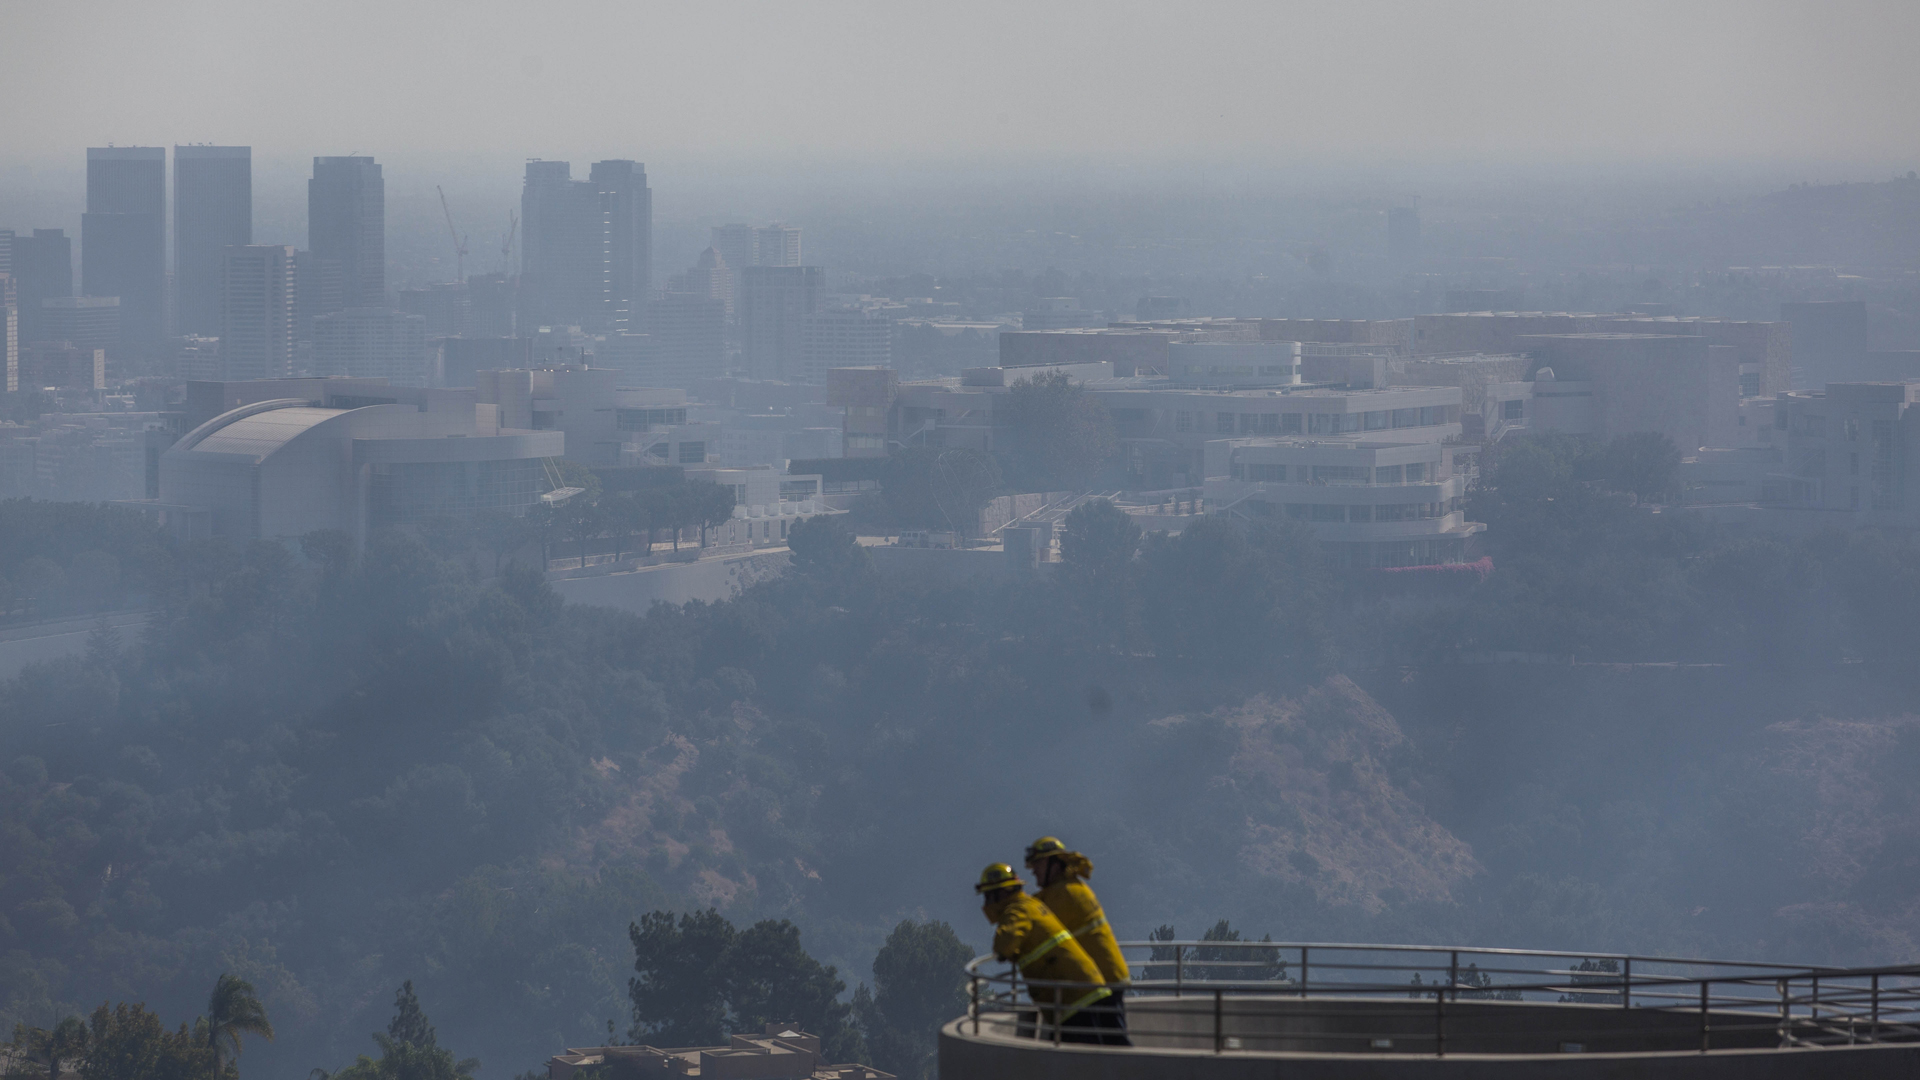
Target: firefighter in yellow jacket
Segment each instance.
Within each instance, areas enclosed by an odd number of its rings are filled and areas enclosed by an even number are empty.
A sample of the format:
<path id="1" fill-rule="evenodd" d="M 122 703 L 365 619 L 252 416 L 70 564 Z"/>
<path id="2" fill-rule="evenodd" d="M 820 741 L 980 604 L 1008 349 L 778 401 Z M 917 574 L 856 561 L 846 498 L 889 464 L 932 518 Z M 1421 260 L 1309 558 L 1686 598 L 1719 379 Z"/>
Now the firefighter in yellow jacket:
<path id="1" fill-rule="evenodd" d="M 1129 1046 L 1125 1033 L 1124 996 L 1131 974 L 1099 901 L 1085 880 L 1093 871 L 1092 861 L 1084 854 L 1068 850 L 1061 840 L 1048 836 L 1035 841 L 1025 852 L 1025 864 L 1033 871 L 1040 889 L 1037 894 L 1094 962 L 1111 994 L 1098 1011 L 1100 1027 L 1110 1029 L 1105 1042 Z"/>
<path id="2" fill-rule="evenodd" d="M 1109 996 L 1098 967 L 1044 903 L 1024 893 L 1024 884 L 1008 864 L 994 863 L 983 871 L 975 890 L 984 897 L 983 913 L 994 926 L 993 953 L 997 959 L 1012 962 L 1029 985 L 1029 995 L 1040 1011 L 1043 1037 L 1052 1037 L 1051 1026 L 1058 1023 L 1062 1042 L 1102 1042 L 1097 1015 L 1086 1010 Z M 1058 986 L 1034 984 L 1070 984 Z"/>

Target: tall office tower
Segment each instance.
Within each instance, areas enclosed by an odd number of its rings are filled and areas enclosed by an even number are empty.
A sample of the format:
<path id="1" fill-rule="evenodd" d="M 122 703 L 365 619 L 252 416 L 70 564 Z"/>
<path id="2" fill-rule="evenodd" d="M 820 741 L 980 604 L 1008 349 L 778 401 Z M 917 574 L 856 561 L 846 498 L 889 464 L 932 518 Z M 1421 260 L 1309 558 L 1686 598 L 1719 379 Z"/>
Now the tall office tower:
<path id="1" fill-rule="evenodd" d="M 776 223 L 765 227 L 737 224 L 712 227 L 711 245 L 737 273 L 749 266 L 801 266 L 801 230 Z"/>
<path id="2" fill-rule="evenodd" d="M 724 299 L 700 294 L 671 292 L 648 305 L 649 342 L 646 369 L 639 377 L 644 385 L 687 389 L 698 379 L 722 377 L 725 373 L 726 349 L 726 309 Z"/>
<path id="3" fill-rule="evenodd" d="M 813 383 L 826 383 L 828 371 L 836 368 L 891 367 L 893 323 L 889 320 L 857 309 L 838 309 L 801 316 L 802 360 L 798 380 Z"/>
<path id="4" fill-rule="evenodd" d="M 309 181 L 308 249 L 316 260 L 337 262 L 341 278 L 341 304 L 343 308 L 385 306 L 384 183 L 381 168 L 371 157 L 315 157 L 313 178 Z"/>
<path id="5" fill-rule="evenodd" d="M 17 306 L 19 314 L 19 338 L 23 343 L 47 339 L 43 313 L 43 300 L 65 298 L 73 296 L 73 270 L 70 238 L 60 229 L 35 229 L 31 235 L 14 235 L 10 243 L 10 273 L 15 280 Z"/>
<path id="6" fill-rule="evenodd" d="M 755 227 L 745 224 L 730 224 L 712 228 L 710 246 L 733 271 L 736 277 L 746 268 L 758 264 L 755 255 Z"/>
<path id="7" fill-rule="evenodd" d="M 606 272 L 601 292 L 594 305 L 596 315 L 589 329 L 598 333 L 639 332 L 645 302 L 651 297 L 652 221 L 651 193 L 642 163 L 619 158 L 595 162 L 590 168 L 589 181 L 597 190 L 602 218 L 601 234 Z"/>
<path id="8" fill-rule="evenodd" d="M 311 341 L 314 317 L 344 309 L 344 282 L 341 264 L 337 260 L 316 258 L 311 251 L 297 250 L 295 254 L 296 304 L 295 341 Z"/>
<path id="9" fill-rule="evenodd" d="M 612 159 L 592 165 L 588 181 L 572 180 L 568 162 L 536 161 L 527 163 L 522 198 L 521 325 L 527 332 L 541 326 L 579 326 L 591 334 L 637 330 L 634 320 L 651 291 L 651 199 L 642 164 Z"/>
<path id="10" fill-rule="evenodd" d="M 123 305 L 118 297 L 79 296 L 50 298 L 42 301 L 40 315 L 44 341 L 66 341 L 85 350 L 104 349 L 111 357 L 117 354 L 123 342 Z"/>
<path id="11" fill-rule="evenodd" d="M 0 392 L 13 393 L 18 392 L 19 356 L 17 293 L 16 284 L 10 273 L 0 273 Z"/>
<path id="12" fill-rule="evenodd" d="M 87 199 L 82 221 L 82 294 L 91 297 L 120 297 L 120 345 L 130 352 L 145 355 L 157 351 L 163 333 L 163 301 L 166 272 L 165 243 L 165 149 L 161 147 L 99 147 L 87 149 Z"/>
<path id="13" fill-rule="evenodd" d="M 796 381 L 804 376 L 803 318 L 818 311 L 825 284 L 822 267 L 749 266 L 742 271 L 739 309 L 743 340 L 743 363 L 749 378 Z"/>
<path id="14" fill-rule="evenodd" d="M 757 265 L 776 266 L 801 266 L 801 230 L 778 223 L 767 226 L 755 229 L 755 256 Z"/>
<path id="15" fill-rule="evenodd" d="M 222 250 L 229 246 L 251 246 L 251 159 L 250 146 L 174 146 L 174 334 L 205 337 L 219 333 L 222 319 Z"/>
<path id="16" fill-rule="evenodd" d="M 440 282 L 421 288 L 400 290 L 396 296 L 396 308 L 411 314 L 420 315 L 425 321 L 425 333 L 430 338 L 441 338 L 469 333 L 471 296 L 467 282 Z"/>
<path id="17" fill-rule="evenodd" d="M 430 385 L 431 373 L 422 317 L 387 308 L 354 307 L 316 317 L 313 325 L 313 374 L 320 376 L 385 377 L 394 385 L 421 387 Z"/>
<path id="18" fill-rule="evenodd" d="M 513 335 L 517 282 L 504 273 L 470 275 L 467 280 L 469 302 L 468 321 L 465 334 L 480 337 L 509 337 Z"/>
<path id="19" fill-rule="evenodd" d="M 296 277 L 294 248 L 279 246 L 229 246 L 222 253 L 220 346 L 219 354 L 226 381 L 290 377 L 292 371 L 296 307 Z"/>
<path id="20" fill-rule="evenodd" d="M 686 276 L 686 292 L 724 301 L 726 315 L 733 315 L 735 304 L 735 272 L 716 249 L 710 246 L 702 252 L 694 267 L 689 270 Z"/>

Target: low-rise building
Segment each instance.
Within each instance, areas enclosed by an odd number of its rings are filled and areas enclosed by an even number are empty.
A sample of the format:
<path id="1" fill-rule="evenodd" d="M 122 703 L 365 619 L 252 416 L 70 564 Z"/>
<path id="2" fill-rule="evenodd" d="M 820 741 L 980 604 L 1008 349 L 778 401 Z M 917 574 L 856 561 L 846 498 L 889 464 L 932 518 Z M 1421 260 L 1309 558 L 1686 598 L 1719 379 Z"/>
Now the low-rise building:
<path id="1" fill-rule="evenodd" d="M 1205 495 L 1208 512 L 1298 520 L 1311 526 L 1329 563 L 1342 568 L 1384 568 L 1465 562 L 1467 539 L 1486 527 L 1466 520 L 1463 503 L 1470 475 L 1469 458 L 1444 443 L 1372 440 L 1360 435 L 1341 438 L 1282 437 L 1214 440 L 1207 443 Z"/>
<path id="2" fill-rule="evenodd" d="M 660 1048 L 644 1045 L 633 1045 L 574 1048 L 548 1059 L 548 1080 L 573 1080 L 581 1073 L 610 1080 L 635 1080 L 638 1076 L 658 1074 L 716 1080 L 891 1080 L 894 1075 L 859 1064 L 830 1064 L 823 1057 L 819 1038 L 789 1024 L 768 1024 L 761 1033 L 730 1036 L 727 1045 L 708 1047 Z"/>
<path id="3" fill-rule="evenodd" d="M 337 394 L 331 380 L 286 380 L 309 384 L 306 396 L 267 399 L 230 409 L 196 426 L 159 456 L 157 500 L 130 503 L 158 515 L 172 531 L 191 537 L 225 537 L 242 543 L 258 539 L 291 539 L 319 529 L 341 530 L 361 542 L 374 529 L 493 509 L 517 515 L 557 485 L 545 460 L 562 455 L 561 433 L 502 427 L 497 406 L 476 404 L 473 391 L 385 386 L 385 403 L 366 404 L 367 390 L 349 379 Z"/>
<path id="4" fill-rule="evenodd" d="M 769 465 L 737 468 L 721 467 L 689 468 L 685 473 L 688 480 L 712 482 L 731 489 L 735 499 L 734 517 L 714 530 L 716 542 L 724 545 L 749 544 L 760 546 L 784 542 L 792 525 L 817 515 L 832 512 L 824 501 L 822 477 L 818 474 L 795 475 Z"/>

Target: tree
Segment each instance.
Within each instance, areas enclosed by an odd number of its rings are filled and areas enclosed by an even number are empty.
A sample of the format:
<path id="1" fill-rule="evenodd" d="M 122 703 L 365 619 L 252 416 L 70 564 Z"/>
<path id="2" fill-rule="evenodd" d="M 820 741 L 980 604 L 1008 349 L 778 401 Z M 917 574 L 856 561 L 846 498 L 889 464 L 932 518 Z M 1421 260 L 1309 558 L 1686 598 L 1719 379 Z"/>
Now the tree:
<path id="1" fill-rule="evenodd" d="M 588 542 L 604 530 L 606 519 L 599 506 L 580 494 L 572 497 L 558 508 L 559 523 L 566 537 L 578 545 L 580 566 L 585 568 Z"/>
<path id="2" fill-rule="evenodd" d="M 845 987 L 832 966 L 824 966 L 807 954 L 799 943 L 799 929 L 787 920 L 763 920 L 739 933 L 725 955 L 723 966 L 727 977 L 728 1001 L 736 1028 L 753 1031 L 771 1023 L 794 1022 L 821 1039 L 822 1051 L 830 1062 L 853 1061 L 866 1057 L 858 1028 L 851 1023 L 851 1007 L 837 999 Z"/>
<path id="3" fill-rule="evenodd" d="M 13 1052 L 29 1061 L 40 1063 L 46 1067 L 48 1080 L 57 1080 L 66 1062 L 79 1058 L 85 1053 L 88 1036 L 87 1025 L 80 1017 L 71 1015 L 60 1020 L 51 1030 L 16 1025 L 10 1041 Z M 14 1072 L 10 1069 L 10 1075 L 25 1076 L 25 1071 Z"/>
<path id="4" fill-rule="evenodd" d="M 480 510 L 473 515 L 473 531 L 482 548 L 493 555 L 493 571 L 496 576 L 500 573 L 502 560 L 516 552 L 534 539 L 536 531 L 526 519 L 500 510 Z"/>
<path id="5" fill-rule="evenodd" d="M 629 491 L 609 496 L 602 501 L 601 507 L 608 535 L 614 540 L 614 562 L 619 562 L 624 546 L 623 541 L 631 537 L 644 527 L 646 516 L 646 509 L 636 495 Z"/>
<path id="6" fill-rule="evenodd" d="M 968 993 L 960 973 L 973 954 L 946 922 L 903 920 L 891 931 L 873 963 L 874 991 L 863 985 L 856 990 L 854 1008 L 876 1067 L 910 1080 L 937 1080 L 937 1035 L 939 1026 L 968 1009 Z"/>
<path id="7" fill-rule="evenodd" d="M 1119 447 L 1112 418 L 1101 404 L 1060 371 L 1014 382 L 1004 404 L 1012 477 L 1020 490 L 1076 490 L 1088 487 Z"/>
<path id="8" fill-rule="evenodd" d="M 904 526 L 932 529 L 950 529 L 969 536 L 976 531 L 980 509 L 1002 488 L 999 466 L 991 455 L 969 448 L 942 449 L 913 446 L 890 457 L 882 477 L 882 497 L 896 520 Z"/>
<path id="9" fill-rule="evenodd" d="M 1285 519 L 1250 523 L 1211 515 L 1175 535 L 1153 534 L 1143 550 L 1141 581 L 1144 623 L 1162 661 L 1182 660 L 1221 671 L 1244 672 L 1282 670 L 1303 678 L 1319 673 L 1328 641 L 1324 616 L 1325 572 L 1316 538 L 1305 524 Z"/>
<path id="10" fill-rule="evenodd" d="M 629 936 L 635 951 L 635 977 L 629 980 L 629 995 L 633 1008 L 633 1024 L 627 1036 L 637 1042 L 644 1040 L 667 1046 L 713 1045 L 723 1040 L 727 1018 L 727 985 L 721 964 L 736 935 L 731 923 L 712 909 L 675 916 L 671 911 L 653 911 L 629 926 Z"/>
<path id="11" fill-rule="evenodd" d="M 1601 456 L 1605 477 L 1614 489 L 1631 493 L 1640 501 L 1653 501 L 1669 497 L 1677 492 L 1682 452 L 1668 436 L 1654 431 L 1617 436 L 1609 442 Z"/>
<path id="12" fill-rule="evenodd" d="M 871 559 L 837 515 L 812 517 L 795 523 L 789 531 L 788 544 L 792 566 L 801 574 L 818 579 L 844 581 L 848 576 L 871 568 Z"/>
<path id="13" fill-rule="evenodd" d="M 1084 502 L 1069 512 L 1065 520 L 1061 537 L 1061 554 L 1063 566 L 1071 573 L 1091 583 L 1106 586 L 1116 586 L 1132 562 L 1141 538 L 1141 530 L 1131 516 L 1102 497 Z"/>
<path id="14" fill-rule="evenodd" d="M 421 1010 L 409 979 L 396 993 L 394 1014 L 385 1033 L 373 1033 L 372 1037 L 382 1054 L 378 1060 L 362 1054 L 352 1066 L 329 1074 L 321 1070 L 314 1071 L 327 1080 L 471 1080 L 480 1063 L 476 1058 L 456 1060 L 451 1050 L 438 1046 L 434 1030 Z"/>
<path id="15" fill-rule="evenodd" d="M 731 519 L 736 505 L 736 500 L 731 487 L 708 481 L 696 481 L 687 484 L 687 498 L 690 521 L 700 528 L 700 546 L 707 547 L 707 530 Z"/>
<path id="16" fill-rule="evenodd" d="M 103 1003 L 92 1015 L 80 1073 L 84 1080 L 203 1080 L 207 1077 L 237 1078 L 237 1071 L 230 1062 L 222 1066 L 215 1051 L 205 1040 L 195 1038 L 184 1023 L 172 1032 L 165 1029 L 157 1016 L 147 1011 L 142 1004 L 129 1005 L 123 1002 L 110 1009 Z"/>
<path id="17" fill-rule="evenodd" d="M 243 1049 L 243 1034 L 256 1034 L 270 1041 L 275 1038 L 273 1028 L 250 982 L 232 974 L 221 973 L 210 996 L 206 1018 L 207 1045 L 212 1050 L 216 1076 L 229 1055 L 236 1060 Z"/>

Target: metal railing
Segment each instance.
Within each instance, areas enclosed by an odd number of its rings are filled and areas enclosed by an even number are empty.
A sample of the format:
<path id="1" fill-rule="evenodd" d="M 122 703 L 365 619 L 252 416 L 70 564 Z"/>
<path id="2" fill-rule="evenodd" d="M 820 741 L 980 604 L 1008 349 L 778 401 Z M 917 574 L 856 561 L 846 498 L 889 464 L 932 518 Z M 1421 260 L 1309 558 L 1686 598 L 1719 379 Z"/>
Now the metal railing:
<path id="1" fill-rule="evenodd" d="M 1428 1054 L 1609 1050 L 1696 1050 L 1847 1046 L 1920 1041 L 1920 965 L 1844 968 L 1620 954 L 1440 946 L 1189 940 L 1120 942 L 1135 977 L 1125 989 L 1125 1029 L 1136 1045 L 1236 1051 L 1310 1048 L 1328 1052 Z M 985 1022 L 999 1033 L 1054 1044 L 1102 1041 L 1099 1016 L 1120 1014 L 1122 1005 L 1104 1002 L 1059 1016 L 1051 1001 L 1080 999 L 1087 985 L 1028 980 L 988 955 L 968 963 L 970 1031 L 978 1036 Z M 1581 1008 L 1559 1012 L 1500 1013 L 1486 1004 L 1569 1005 Z M 1263 1021 L 1283 1013 L 1290 1023 L 1283 1033 Z"/>

